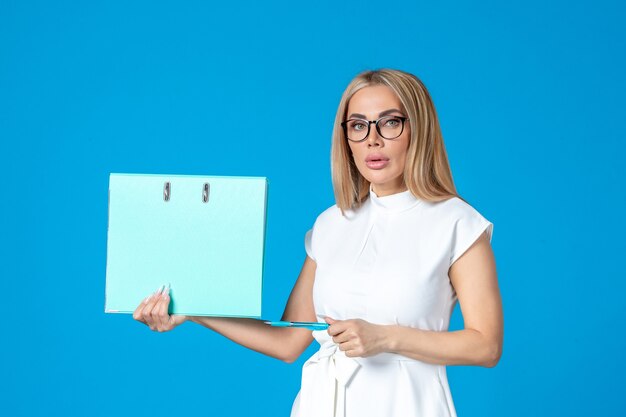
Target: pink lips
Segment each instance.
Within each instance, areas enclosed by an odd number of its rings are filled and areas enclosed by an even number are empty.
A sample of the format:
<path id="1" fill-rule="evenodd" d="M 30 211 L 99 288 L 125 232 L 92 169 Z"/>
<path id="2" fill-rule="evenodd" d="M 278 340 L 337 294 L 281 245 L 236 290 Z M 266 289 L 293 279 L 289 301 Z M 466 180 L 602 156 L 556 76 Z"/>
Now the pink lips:
<path id="1" fill-rule="evenodd" d="M 385 167 L 389 164 L 389 158 L 388 158 L 381 154 L 372 154 L 367 156 L 365 162 L 366 162 L 366 166 L 371 169 L 381 169 Z"/>

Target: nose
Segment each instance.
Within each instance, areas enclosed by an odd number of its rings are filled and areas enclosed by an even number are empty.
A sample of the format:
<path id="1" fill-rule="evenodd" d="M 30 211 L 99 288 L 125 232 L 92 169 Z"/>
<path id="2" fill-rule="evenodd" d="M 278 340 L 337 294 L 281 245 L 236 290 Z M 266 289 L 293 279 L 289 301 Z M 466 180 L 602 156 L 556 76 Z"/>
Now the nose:
<path id="1" fill-rule="evenodd" d="M 379 135 L 377 127 L 375 123 L 370 124 L 370 131 L 368 136 L 366 140 L 368 147 L 381 146 L 383 146 L 384 140 L 383 142 L 383 138 Z"/>

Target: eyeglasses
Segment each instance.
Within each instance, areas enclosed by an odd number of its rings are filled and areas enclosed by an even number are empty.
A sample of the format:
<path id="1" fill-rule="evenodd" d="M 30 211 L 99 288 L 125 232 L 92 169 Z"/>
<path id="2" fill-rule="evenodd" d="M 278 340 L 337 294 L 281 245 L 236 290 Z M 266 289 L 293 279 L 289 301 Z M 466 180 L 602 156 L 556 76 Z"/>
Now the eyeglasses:
<path id="1" fill-rule="evenodd" d="M 400 136 L 404 129 L 404 122 L 409 118 L 401 116 L 395 116 L 385 116 L 373 121 L 355 118 L 347 120 L 341 123 L 341 125 L 347 138 L 351 141 L 356 142 L 362 142 L 369 136 L 371 124 L 375 124 L 378 134 L 385 139 L 394 139 Z"/>

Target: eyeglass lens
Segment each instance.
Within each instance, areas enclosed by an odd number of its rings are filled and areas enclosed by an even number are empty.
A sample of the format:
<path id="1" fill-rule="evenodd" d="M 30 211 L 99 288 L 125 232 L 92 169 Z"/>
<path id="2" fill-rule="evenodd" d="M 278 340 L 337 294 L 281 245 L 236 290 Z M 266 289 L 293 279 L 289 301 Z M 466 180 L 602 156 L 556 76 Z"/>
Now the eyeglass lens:
<path id="1" fill-rule="evenodd" d="M 377 120 L 376 127 L 378 132 L 384 139 L 394 139 L 401 135 L 403 128 L 403 119 L 395 116 L 387 116 Z M 364 140 L 368 136 L 370 128 L 370 124 L 368 121 L 359 119 L 349 119 L 346 124 L 346 133 L 349 140 L 358 141 Z"/>

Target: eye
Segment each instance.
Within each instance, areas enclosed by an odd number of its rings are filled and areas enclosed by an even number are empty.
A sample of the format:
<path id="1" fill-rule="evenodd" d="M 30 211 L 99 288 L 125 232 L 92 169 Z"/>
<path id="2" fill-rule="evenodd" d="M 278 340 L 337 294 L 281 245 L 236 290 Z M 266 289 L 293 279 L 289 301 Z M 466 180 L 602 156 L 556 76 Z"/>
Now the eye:
<path id="1" fill-rule="evenodd" d="M 353 120 L 349 125 L 352 130 L 358 131 L 365 130 L 367 127 L 366 123 L 362 122 L 364 121 L 357 120 Z"/>
<path id="2" fill-rule="evenodd" d="M 401 124 L 401 119 L 393 117 L 386 120 L 385 119 L 384 126 L 386 127 L 395 128 L 400 126 Z"/>

